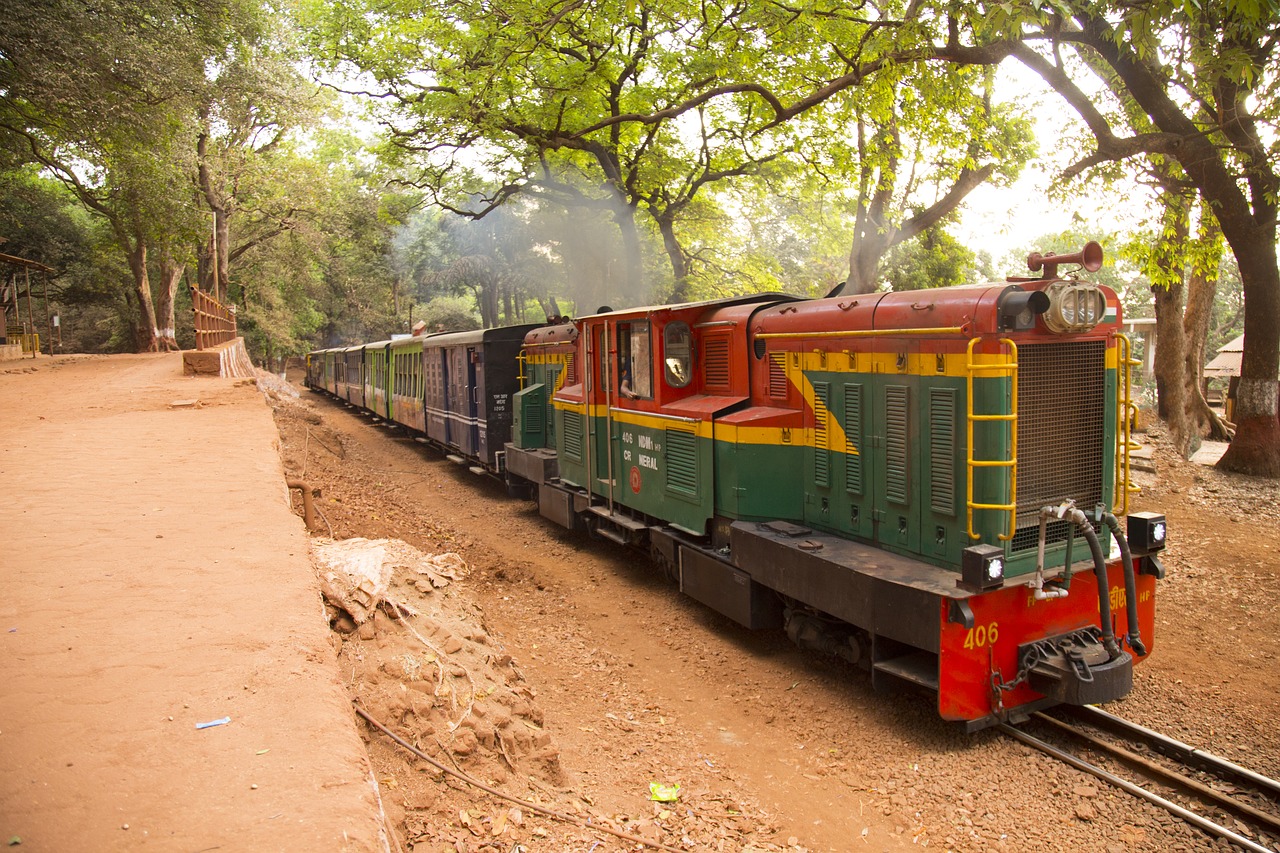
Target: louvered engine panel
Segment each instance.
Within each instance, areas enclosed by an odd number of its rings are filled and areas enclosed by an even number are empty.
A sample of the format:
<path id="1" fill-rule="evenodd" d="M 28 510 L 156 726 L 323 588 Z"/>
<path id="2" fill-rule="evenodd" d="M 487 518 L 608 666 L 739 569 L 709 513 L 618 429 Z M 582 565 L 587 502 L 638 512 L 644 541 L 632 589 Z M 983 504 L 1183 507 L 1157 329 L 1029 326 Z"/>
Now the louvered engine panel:
<path id="1" fill-rule="evenodd" d="M 886 395 L 885 480 L 886 497 L 897 504 L 906 505 L 908 498 L 908 408 L 909 402 L 908 387 L 900 385 L 890 385 L 885 388 Z"/>
<path id="2" fill-rule="evenodd" d="M 828 425 L 829 413 L 830 384 L 826 382 L 813 382 L 815 403 L 814 408 L 813 476 L 815 485 L 822 487 L 830 487 L 829 429 Z"/>
<path id="3" fill-rule="evenodd" d="M 954 515 L 956 511 L 955 461 L 956 457 L 956 392 L 950 389 L 934 388 L 930 390 L 929 399 L 930 501 L 931 510 L 941 514 Z"/>
<path id="4" fill-rule="evenodd" d="M 861 438 L 863 434 L 863 383 L 849 383 L 844 385 L 844 429 L 848 445 L 845 463 L 845 488 L 850 494 L 863 495 L 864 489 Z"/>
<path id="5" fill-rule="evenodd" d="M 769 353 L 768 395 L 776 399 L 787 399 L 788 385 L 786 373 L 786 353 Z"/>
<path id="6" fill-rule="evenodd" d="M 583 462 L 583 420 L 581 415 L 575 412 L 565 411 L 563 415 L 563 450 L 566 457 L 578 462 Z"/>
<path id="7" fill-rule="evenodd" d="M 668 428 L 665 432 L 665 460 L 666 488 L 671 492 L 696 498 L 698 492 L 697 437 L 693 432 Z"/>
<path id="8" fill-rule="evenodd" d="M 703 345 L 702 359 L 704 386 L 706 391 L 714 393 L 727 393 L 730 389 L 730 375 L 729 338 L 722 336 L 705 338 Z"/>
<path id="9" fill-rule="evenodd" d="M 540 433 L 544 431 L 546 419 L 545 415 L 546 409 L 544 389 L 540 389 L 524 398 L 524 405 L 521 414 L 523 420 L 522 429 L 531 433 Z"/>

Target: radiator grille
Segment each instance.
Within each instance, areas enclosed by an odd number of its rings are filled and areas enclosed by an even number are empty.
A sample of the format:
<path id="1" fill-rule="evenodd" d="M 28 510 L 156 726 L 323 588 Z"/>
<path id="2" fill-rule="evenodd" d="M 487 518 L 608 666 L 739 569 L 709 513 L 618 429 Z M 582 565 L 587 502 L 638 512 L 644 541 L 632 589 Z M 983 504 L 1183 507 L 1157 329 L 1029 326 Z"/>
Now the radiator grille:
<path id="1" fill-rule="evenodd" d="M 1080 509 L 1091 510 L 1103 497 L 1103 461 L 1107 434 L 1105 340 L 1024 345 L 1018 349 L 1018 437 L 1017 528 L 1012 545 L 1013 551 L 1036 547 L 1039 533 L 1038 510 L 1044 505 L 1055 505 L 1065 498 L 1073 498 Z M 1051 542 L 1064 540 L 1067 532 L 1066 524 L 1051 524 L 1046 538 Z"/>
<path id="2" fill-rule="evenodd" d="M 682 430 L 666 429 L 665 436 L 666 486 L 668 490 L 681 494 L 696 497 L 698 493 L 697 458 L 697 436 L 693 433 Z"/>

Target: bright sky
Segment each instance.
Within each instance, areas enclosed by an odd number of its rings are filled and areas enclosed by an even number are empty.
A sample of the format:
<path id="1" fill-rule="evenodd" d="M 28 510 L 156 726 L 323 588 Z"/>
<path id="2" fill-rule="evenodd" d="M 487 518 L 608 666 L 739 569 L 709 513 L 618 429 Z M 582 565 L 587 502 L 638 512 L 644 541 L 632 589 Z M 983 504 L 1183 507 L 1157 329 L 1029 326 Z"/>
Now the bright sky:
<path id="1" fill-rule="evenodd" d="M 1014 185 L 1002 189 L 985 183 L 967 197 L 959 226 L 951 232 L 972 249 L 987 249 L 997 261 L 1008 251 L 1034 249 L 1033 242 L 1042 235 L 1072 228 L 1093 226 L 1109 230 L 1132 230 L 1144 207 L 1138 200 L 1123 198 L 1121 193 L 1095 183 L 1075 182 L 1073 197 L 1060 201 L 1046 197 L 1052 178 L 1070 163 L 1070 147 L 1060 141 L 1071 134 L 1083 139 L 1089 134 L 1074 111 L 1035 74 L 1018 63 L 1006 62 L 1000 69 L 996 87 L 997 97 L 1031 106 L 1038 117 L 1039 158 L 1028 165 Z M 1140 198 L 1144 193 L 1136 186 L 1128 189 Z"/>

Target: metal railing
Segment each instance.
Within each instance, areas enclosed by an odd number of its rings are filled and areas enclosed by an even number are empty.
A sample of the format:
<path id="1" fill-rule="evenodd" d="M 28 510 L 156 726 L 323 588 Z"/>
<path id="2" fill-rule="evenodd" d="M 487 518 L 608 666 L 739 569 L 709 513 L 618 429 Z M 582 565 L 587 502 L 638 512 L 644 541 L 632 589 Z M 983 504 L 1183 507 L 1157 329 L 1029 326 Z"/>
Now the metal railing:
<path id="1" fill-rule="evenodd" d="M 234 340 L 237 336 L 236 312 L 234 306 L 225 306 L 193 285 L 191 292 L 197 350 L 202 350 Z"/>

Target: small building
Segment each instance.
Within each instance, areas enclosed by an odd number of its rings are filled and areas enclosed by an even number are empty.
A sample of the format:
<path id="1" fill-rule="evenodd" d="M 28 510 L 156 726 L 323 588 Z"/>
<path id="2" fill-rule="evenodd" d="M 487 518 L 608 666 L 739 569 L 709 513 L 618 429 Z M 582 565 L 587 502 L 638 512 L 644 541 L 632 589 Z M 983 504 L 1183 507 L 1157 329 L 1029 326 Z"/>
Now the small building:
<path id="1" fill-rule="evenodd" d="M 1218 350 L 1217 355 L 1204 367 L 1204 376 L 1207 384 L 1208 380 L 1224 378 L 1228 379 L 1228 389 L 1225 401 L 1224 417 L 1230 422 L 1234 422 L 1234 406 L 1242 368 L 1244 341 L 1244 335 L 1243 334 L 1230 341 Z"/>

